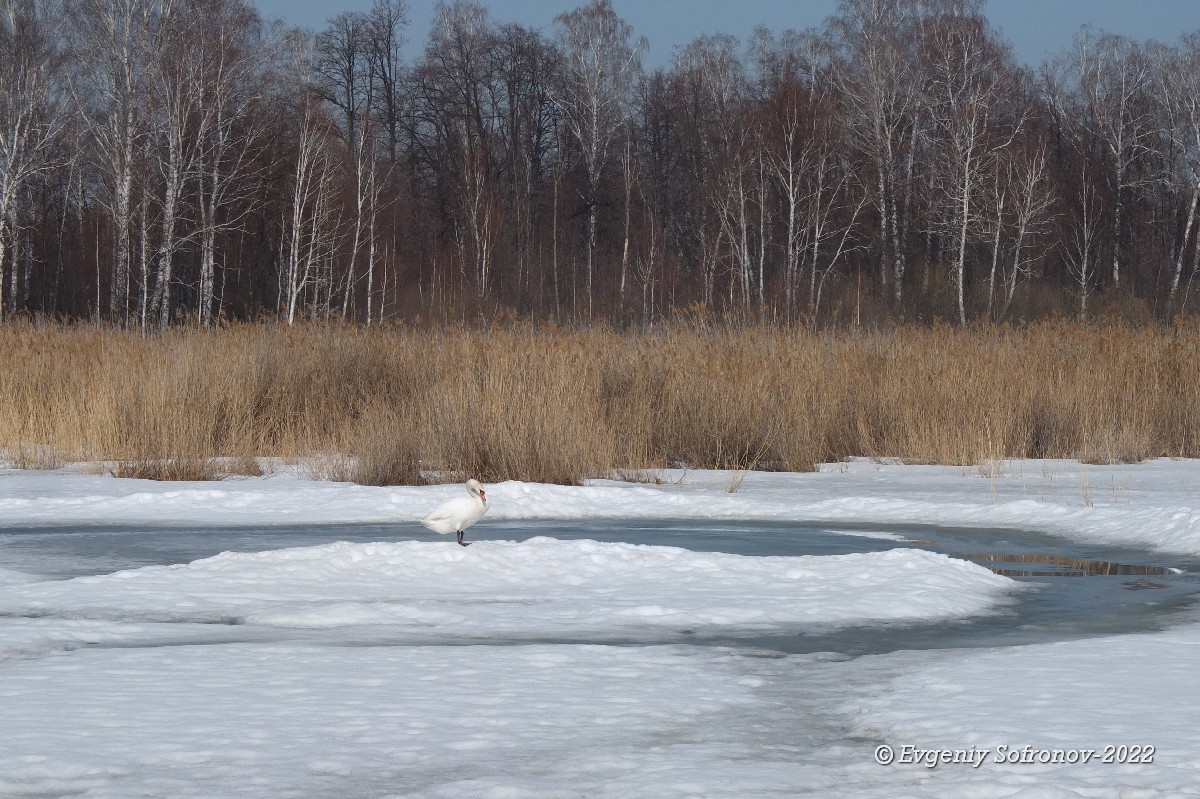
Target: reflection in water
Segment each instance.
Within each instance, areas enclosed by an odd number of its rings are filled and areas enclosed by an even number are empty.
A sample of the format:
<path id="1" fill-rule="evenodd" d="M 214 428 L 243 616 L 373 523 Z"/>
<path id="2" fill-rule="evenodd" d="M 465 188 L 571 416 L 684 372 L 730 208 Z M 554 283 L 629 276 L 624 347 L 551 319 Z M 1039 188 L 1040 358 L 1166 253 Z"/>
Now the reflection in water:
<path id="1" fill-rule="evenodd" d="M 1112 561 L 1039 553 L 973 553 L 953 556 L 982 563 L 998 574 L 1011 577 L 1065 577 L 1088 576 L 1162 576 L 1174 574 L 1177 570 L 1155 565 L 1117 563 Z M 1015 564 L 1039 564 L 1058 568 L 1037 570 L 1019 567 Z"/>

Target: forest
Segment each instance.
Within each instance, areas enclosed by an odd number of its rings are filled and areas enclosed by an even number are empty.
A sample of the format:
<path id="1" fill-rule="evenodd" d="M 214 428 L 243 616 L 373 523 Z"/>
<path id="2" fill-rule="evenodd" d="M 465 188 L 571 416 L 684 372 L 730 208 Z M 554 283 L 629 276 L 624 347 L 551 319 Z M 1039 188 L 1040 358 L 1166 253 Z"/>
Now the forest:
<path id="1" fill-rule="evenodd" d="M 995 322 L 1109 317 L 1140 324 L 1194 312 L 1193 284 L 1200 263 L 1200 31 L 1165 44 L 1082 28 L 1070 50 L 1036 68 L 1021 64 L 985 18 L 983 0 L 846 0 L 818 30 L 759 29 L 747 42 L 716 34 L 680 47 L 669 68 L 643 68 L 644 40 L 602 0 L 562 13 L 546 32 L 503 22 L 473 0 L 442 3 L 420 56 L 406 59 L 408 0 L 378 0 L 369 11 L 339 13 L 317 32 L 265 21 L 243 0 L 0 0 L 0 316 L 91 322 L 133 329 L 255 321 L 342 320 L 359 324 L 474 323 L 496 319 L 649 328 L 682 313 L 787 325 L 831 326 Z"/>

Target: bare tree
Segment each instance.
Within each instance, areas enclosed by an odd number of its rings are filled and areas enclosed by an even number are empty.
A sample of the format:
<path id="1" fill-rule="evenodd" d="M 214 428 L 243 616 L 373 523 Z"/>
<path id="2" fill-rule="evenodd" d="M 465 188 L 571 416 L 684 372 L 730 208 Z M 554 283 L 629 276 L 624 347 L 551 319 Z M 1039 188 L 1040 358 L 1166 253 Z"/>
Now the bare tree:
<path id="1" fill-rule="evenodd" d="M 829 45 L 811 34 L 802 36 L 785 34 L 774 51 L 766 34 L 758 33 L 759 70 L 765 96 L 762 129 L 766 155 L 783 208 L 784 294 L 786 319 L 793 322 L 800 314 L 798 297 L 802 270 L 808 269 L 806 310 L 810 320 L 815 320 L 827 280 L 858 247 L 853 232 L 869 196 L 855 178 L 845 146 L 846 138 L 828 70 L 819 66 Z"/>
<path id="2" fill-rule="evenodd" d="M 558 50 L 537 31 L 517 25 L 506 25 L 501 30 L 493 51 L 492 68 L 497 99 L 495 105 L 502 123 L 496 127 L 501 139 L 507 190 L 506 204 L 508 213 L 505 226 L 516 270 L 512 283 L 517 295 L 540 294 L 542 288 L 534 283 L 539 237 L 546 227 L 542 207 L 545 202 L 545 184 L 554 162 L 562 159 L 558 110 L 551 97 L 551 84 L 560 62 Z"/>
<path id="3" fill-rule="evenodd" d="M 373 232 L 377 201 L 375 161 L 377 137 L 374 103 L 378 96 L 374 82 L 377 75 L 372 50 L 372 27 L 367 15 L 355 12 L 343 12 L 334 17 L 316 39 L 316 64 L 317 86 L 324 96 L 339 112 L 353 191 L 353 228 L 345 278 L 342 288 L 341 317 L 347 318 L 357 276 L 357 263 L 368 227 Z M 369 249 L 373 257 L 373 239 Z"/>
<path id="4" fill-rule="evenodd" d="M 948 232 L 954 239 L 953 266 L 957 311 L 960 324 L 967 322 L 964 293 L 969 244 L 981 227 L 981 203 L 988 187 L 987 176 L 997 171 L 1000 156 L 1022 132 L 1024 120 L 1019 111 L 998 123 L 996 110 L 1002 103 L 1006 88 L 1014 82 L 1014 70 L 1007 68 L 1005 51 L 991 36 L 982 15 L 963 15 L 942 17 L 929 41 L 934 60 L 931 65 L 930 112 L 941 138 L 942 191 L 948 210 Z"/>
<path id="5" fill-rule="evenodd" d="M 1094 37 L 1086 26 L 1077 38 L 1071 64 L 1078 82 L 1081 122 L 1106 150 L 1110 164 L 1113 198 L 1110 238 L 1111 242 L 1111 281 L 1114 286 L 1120 284 L 1127 191 L 1140 183 L 1132 171 L 1135 164 L 1148 152 L 1156 130 L 1147 95 L 1152 83 L 1151 71 L 1141 47 L 1122 36 L 1104 34 Z"/>
<path id="6" fill-rule="evenodd" d="M 689 272 L 699 285 L 694 287 L 704 308 L 713 308 L 720 261 L 725 247 L 725 229 L 719 208 L 725 197 L 719 162 L 726 157 L 729 147 L 721 135 L 716 120 L 726 113 L 718 104 L 725 95 L 710 83 L 713 72 L 703 68 L 713 59 L 696 57 L 710 48 L 691 46 L 676 54 L 674 74 L 669 85 L 670 100 L 664 100 L 655 111 L 657 127 L 670 132 L 658 135 L 665 140 L 657 160 L 664 174 L 660 181 L 661 204 L 672 212 L 668 229 L 672 243 L 689 265 Z M 660 90 L 657 94 L 661 97 L 668 92 Z"/>
<path id="7" fill-rule="evenodd" d="M 1163 50 L 1158 53 L 1157 87 L 1165 117 L 1163 128 L 1169 145 L 1164 177 L 1171 189 L 1191 198 L 1184 204 L 1183 227 L 1175 245 L 1169 285 L 1168 303 L 1173 307 L 1176 302 L 1184 269 L 1188 243 L 1193 240 L 1200 204 L 1200 31 L 1183 37 L 1179 49 Z M 1200 257 L 1200 234 L 1195 237 L 1196 253 Z M 1200 264 L 1193 258 L 1192 273 Z"/>
<path id="8" fill-rule="evenodd" d="M 421 54 L 407 62 L 402 46 L 410 0 L 378 0 L 336 17 L 317 36 L 262 28 L 249 0 L 0 0 L 0 319 L 21 310 L 150 327 L 186 316 L 205 326 L 275 308 L 281 320 L 332 314 L 373 325 L 387 312 L 470 318 L 475 312 L 653 322 L 686 306 L 826 324 L 831 307 L 871 316 L 1030 318 L 1067 304 L 1087 315 L 1099 287 L 1121 286 L 1120 303 L 1150 301 L 1167 316 L 1185 309 L 1200 257 L 1200 32 L 1169 46 L 1084 31 L 1073 50 L 1049 66 L 1040 92 L 983 20 L 981 0 L 843 0 L 824 30 L 755 34 L 748 43 L 713 34 L 677 50 L 672 66 L 641 75 L 642 42 L 607 0 L 584 0 L 545 31 L 495 21 L 481 0 L 445 0 Z"/>
<path id="9" fill-rule="evenodd" d="M 195 177 L 199 152 L 191 133 L 195 118 L 200 114 L 199 95 L 195 90 L 196 64 L 201 57 L 196 37 L 192 36 L 193 26 L 200 24 L 199 15 L 182 3 L 162 5 L 153 40 L 154 45 L 148 65 L 153 127 L 149 149 L 156 164 L 162 192 L 158 199 L 159 233 L 153 294 L 148 304 L 149 313 L 156 316 L 159 327 L 170 323 L 172 312 L 172 285 L 175 278 L 175 257 L 181 242 L 181 213 L 186 185 Z M 148 321 L 144 311 L 142 325 Z"/>
<path id="10" fill-rule="evenodd" d="M 398 159 L 405 100 L 403 96 L 405 69 L 402 59 L 402 49 L 406 41 L 404 32 L 409 22 L 407 0 L 376 0 L 366 17 L 369 46 L 368 54 L 375 96 L 372 107 L 378 119 L 389 162 L 393 165 Z"/>
<path id="11" fill-rule="evenodd" d="M 130 305 L 131 234 L 135 164 L 148 130 L 146 100 L 151 94 L 148 80 L 152 50 L 151 40 L 157 20 L 154 5 L 147 0 L 79 0 L 68 5 L 71 60 L 74 65 L 73 93 L 86 121 L 88 131 L 95 144 L 96 167 L 104 179 L 105 202 L 110 212 L 114 249 L 110 276 L 109 317 L 115 323 L 128 324 Z"/>
<path id="12" fill-rule="evenodd" d="M 1069 271 L 1077 288 L 1079 303 L 1078 319 L 1081 323 L 1087 320 L 1087 302 L 1095 277 L 1096 266 L 1095 251 L 1100 219 L 1097 207 L 1095 185 L 1088 172 L 1088 165 L 1084 161 L 1080 177 L 1079 206 L 1070 219 L 1066 249 L 1066 257 Z"/>
<path id="13" fill-rule="evenodd" d="M 776 182 L 784 205 L 784 277 L 785 313 L 788 320 L 793 321 L 797 314 L 796 292 L 804 244 L 802 237 L 804 227 L 801 212 L 806 174 L 810 174 L 813 148 L 809 145 L 817 140 L 809 135 L 802 113 L 798 87 L 789 86 L 779 92 L 776 100 L 778 107 L 766 118 L 764 134 L 767 163 Z"/>
<path id="14" fill-rule="evenodd" d="M 989 279 L 987 315 L 993 317 L 993 296 L 997 278 L 997 269 L 1001 256 L 999 243 L 1007 228 L 1010 239 L 1011 256 L 1007 270 L 1002 270 L 999 279 L 1003 292 L 1003 304 L 994 318 L 1004 318 L 1011 308 L 1018 285 L 1030 279 L 1036 258 L 1029 255 L 1030 244 L 1045 235 L 1053 218 L 1052 210 L 1056 197 L 1049 177 L 1047 148 L 1043 142 L 1035 142 L 1032 146 L 1003 153 L 1000 168 L 996 170 L 995 185 L 991 203 L 994 214 L 994 233 L 992 270 Z"/>
<path id="15" fill-rule="evenodd" d="M 460 270 L 479 301 L 487 295 L 491 287 L 500 226 L 497 175 L 497 164 L 503 160 L 497 151 L 499 119 L 494 101 L 493 49 L 497 43 L 486 8 L 469 0 L 458 0 L 450 6 L 440 2 L 436 8 L 437 15 L 422 64 L 415 75 L 420 117 L 418 139 L 423 159 L 429 164 L 447 230 L 446 235 L 454 244 Z"/>
<path id="16" fill-rule="evenodd" d="M 761 248 L 756 247 L 766 211 L 761 192 L 766 186 L 761 129 L 750 123 L 750 82 L 745 63 L 739 56 L 737 39 L 728 35 L 702 36 L 688 45 L 677 59 L 694 89 L 708 129 L 701 144 L 707 167 L 707 196 L 720 223 L 720 236 L 728 245 L 733 279 L 729 284 L 729 304 L 735 304 L 735 290 L 745 305 L 755 304 L 762 308 Z"/>
<path id="17" fill-rule="evenodd" d="M 328 314 L 332 287 L 331 263 L 335 249 L 338 220 L 333 204 L 333 185 L 337 165 L 330 156 L 326 145 L 331 135 L 331 127 L 313 107 L 317 103 L 310 101 L 299 132 L 289 206 L 284 221 L 285 236 L 282 243 L 281 290 L 284 315 L 288 324 L 294 323 L 306 293 L 325 284 L 324 312 Z M 319 291 L 313 294 L 313 307 L 321 306 Z"/>
<path id="18" fill-rule="evenodd" d="M 829 23 L 841 47 L 841 57 L 834 61 L 834 75 L 850 130 L 874 174 L 876 211 L 881 228 L 880 286 L 891 282 L 894 304 L 900 308 L 907 265 L 908 200 L 916 149 L 921 130 L 917 98 L 919 58 L 915 57 L 914 47 L 920 40 L 912 32 L 920 10 L 917 0 L 841 0 L 838 14 Z"/>
<path id="19" fill-rule="evenodd" d="M 396 163 L 403 106 L 401 92 L 403 76 L 399 55 L 408 14 L 405 0 L 377 0 L 368 13 L 344 12 L 335 16 L 317 38 L 316 84 L 325 99 L 337 110 L 347 158 L 346 163 L 351 189 L 352 228 L 344 278 L 341 284 L 341 317 L 347 318 L 358 295 L 360 260 L 366 260 L 361 270 L 366 282 L 365 321 L 372 321 L 378 251 L 377 231 L 387 173 Z"/>
<path id="20" fill-rule="evenodd" d="M 18 212 L 20 199 L 35 178 L 46 174 L 58 166 L 50 150 L 65 124 L 65 109 L 57 96 L 61 65 L 59 49 L 46 15 L 51 10 L 38 3 L 0 0 L 0 52 L 5 54 L 0 62 L 0 299 L 7 280 L 10 310 L 16 311 L 21 281 L 13 256 L 21 222 Z M 4 303 L 0 300 L 0 322 L 5 318 Z"/>
<path id="21" fill-rule="evenodd" d="M 676 134 L 680 126 L 678 117 L 679 81 L 672 79 L 665 69 L 657 69 L 639 83 L 638 114 L 633 121 L 635 143 L 634 158 L 637 164 L 636 204 L 640 209 L 641 246 L 634 249 L 631 268 L 641 288 L 641 317 L 644 324 L 652 324 L 659 309 L 659 300 L 672 295 L 677 281 L 667 281 L 672 228 L 679 239 L 686 239 L 681 221 L 687 217 L 681 212 L 695 209 L 689 190 Z"/>
<path id="22" fill-rule="evenodd" d="M 197 58 L 192 65 L 194 90 L 198 93 L 198 120 L 192 128 L 196 141 L 196 204 L 198 208 L 199 272 L 198 322 L 206 326 L 220 318 L 220 299 L 216 294 L 217 239 L 222 232 L 237 229 L 250 211 L 245 202 L 256 167 L 252 158 L 264 128 L 251 123 L 251 116 L 261 97 L 261 50 L 269 45 L 260 34 L 257 16 L 242 0 L 202 0 L 203 17 L 197 21 L 195 32 L 198 41 Z"/>
<path id="23" fill-rule="evenodd" d="M 288 324 L 294 323 L 305 296 L 311 292 L 312 305 L 328 315 L 333 293 L 332 263 L 339 235 L 340 221 L 334 203 L 334 187 L 337 167 L 336 148 L 331 146 L 336 137 L 335 124 L 322 113 L 320 98 L 311 87 L 314 43 L 307 37 L 293 34 L 290 43 L 294 85 L 300 97 L 293 108 L 300 122 L 293 147 L 294 163 L 291 172 L 287 202 L 283 211 L 279 283 L 279 307 Z"/>
<path id="24" fill-rule="evenodd" d="M 597 242 L 597 209 L 600 180 L 608 159 L 609 148 L 620 129 L 634 113 L 631 104 L 635 82 L 641 71 L 640 53 L 646 46 L 644 38 L 631 41 L 632 27 L 615 13 L 610 0 L 594 0 L 583 7 L 556 17 L 559 44 L 563 54 L 563 86 L 554 97 L 580 147 L 586 180 L 586 195 L 583 199 L 587 222 L 586 274 L 585 279 L 588 316 L 593 313 L 593 282 L 595 253 Z"/>
<path id="25" fill-rule="evenodd" d="M 367 180 L 357 181 L 355 185 L 366 185 L 355 194 L 363 198 L 367 214 L 366 300 L 365 315 L 366 323 L 371 325 L 376 281 L 378 218 L 382 210 L 384 190 L 399 158 L 400 131 L 404 106 L 403 85 L 405 71 L 401 58 L 401 50 L 405 42 L 404 31 L 408 23 L 408 6 L 406 0 L 376 0 L 366 18 L 371 78 L 369 82 L 374 92 L 371 107 L 387 158 L 385 167 L 381 162 L 375 146 L 358 148 L 359 161 L 365 169 Z M 383 304 L 381 299 L 379 308 L 382 320 Z"/>

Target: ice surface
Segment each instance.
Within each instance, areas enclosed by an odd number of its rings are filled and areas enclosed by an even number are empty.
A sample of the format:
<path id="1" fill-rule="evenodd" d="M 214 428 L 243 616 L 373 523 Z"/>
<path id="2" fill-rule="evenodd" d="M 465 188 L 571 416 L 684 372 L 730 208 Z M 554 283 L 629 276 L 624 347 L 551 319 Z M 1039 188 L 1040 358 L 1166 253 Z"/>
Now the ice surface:
<path id="1" fill-rule="evenodd" d="M 886 679 L 876 690 L 847 703 L 842 712 L 858 721 L 853 733 L 860 738 L 888 743 L 898 755 L 905 743 L 933 750 L 973 747 L 987 752 L 977 770 L 961 764 L 945 764 L 933 769 L 919 763 L 894 764 L 888 768 L 896 782 L 911 782 L 910 796 L 973 796 L 972 786 L 996 785 L 994 794 L 1009 797 L 1076 796 L 1127 797 L 1200 796 L 1200 727 L 1196 716 L 1200 703 L 1200 683 L 1195 665 L 1200 661 L 1200 624 L 1153 635 L 1135 635 L 953 654 L 897 654 L 883 659 L 867 658 L 860 668 L 903 668 L 902 676 Z M 892 788 L 871 795 L 892 796 Z"/>
<path id="2" fill-rule="evenodd" d="M 40 578 L 35 560 L 0 563 L 0 796 L 165 797 L 741 797 L 850 795 L 874 797 L 1200 797 L 1200 685 L 1195 676 L 1200 627 L 1195 621 L 1161 632 L 985 650 L 904 652 L 850 659 L 834 654 L 786 656 L 745 647 L 649 645 L 665 636 L 913 621 L 988 612 L 1006 600 L 1012 584 L 971 564 L 904 546 L 887 552 L 822 557 L 760 558 L 621 544 L 535 539 L 523 542 L 341 544 L 222 555 L 197 562 L 64 580 Z M 659 487 L 602 481 L 578 488 L 507 483 L 489 487 L 492 519 L 659 519 L 818 520 L 898 525 L 878 535 L 901 540 L 920 524 L 1037 530 L 1089 542 L 1200 554 L 1200 462 L 1160 460 L 1126 467 L 1044 462 L 989 464 L 985 469 L 851 462 L 808 474 L 748 474 L 734 494 L 728 472 L 669 473 Z M 6 525 L 392 523 L 410 539 L 420 516 L 462 487 L 374 488 L 309 481 L 294 473 L 205 484 L 167 484 L 63 472 L 0 472 L 0 517 Z M 1151 745 L 1154 763 L 1004 763 L 880 766 L 872 753 L 884 745 L 925 750 L 1012 747 L 1043 751 Z M 625 641 L 621 647 L 583 643 L 606 636 Z"/>
<path id="3" fill-rule="evenodd" d="M 780 778 L 760 764 L 739 762 L 748 751 L 730 747 L 727 738 L 750 733 L 750 725 L 780 715 L 760 697 L 746 674 L 758 668 L 755 658 L 660 647 L 624 648 L 583 646 L 354 648 L 263 645 L 90 651 L 48 660 L 9 664 L 0 685 L 5 744 L 0 750 L 0 796 L 79 794 L 89 797 L 309 797 L 688 796 L 696 785 L 707 795 L 736 796 L 751 770 L 757 780 Z"/>
<path id="4" fill-rule="evenodd" d="M 755 557 L 583 540 L 563 541 L 543 537 L 521 542 L 477 542 L 467 549 L 452 543 L 336 544 L 258 553 L 227 553 L 185 565 L 148 567 L 95 576 L 11 586 L 0 590 L 0 613 L 12 617 L 48 616 L 145 624 L 241 624 L 311 628 L 387 625 L 390 633 L 445 638 L 537 638 L 568 636 L 576 640 L 607 636 L 731 630 L 744 634 L 787 628 L 941 619 L 983 613 L 1004 601 L 1020 585 L 975 564 L 934 553 L 910 549 L 826 557 Z"/>
<path id="5" fill-rule="evenodd" d="M 0 568 L 0 587 L 38 581 L 36 580 L 41 579 L 37 576 L 18 571 L 8 569 Z"/>

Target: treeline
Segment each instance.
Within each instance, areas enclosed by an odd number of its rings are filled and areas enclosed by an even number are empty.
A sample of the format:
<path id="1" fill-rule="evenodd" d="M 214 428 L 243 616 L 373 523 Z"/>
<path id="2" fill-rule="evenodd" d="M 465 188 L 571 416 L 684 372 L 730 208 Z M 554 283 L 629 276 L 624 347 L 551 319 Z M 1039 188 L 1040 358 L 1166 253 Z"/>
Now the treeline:
<path id="1" fill-rule="evenodd" d="M 1200 263 L 1200 31 L 1168 45 L 1082 29 L 1070 51 L 1036 70 L 1023 67 L 985 19 L 982 0 L 846 0 L 820 30 L 701 38 L 678 50 L 670 68 L 643 69 L 644 43 L 604 0 L 561 14 L 546 32 L 496 20 L 475 1 L 440 3 L 422 56 L 406 61 L 407 0 L 380 0 L 366 13 L 339 13 L 319 33 L 267 24 L 241 0 L 0 0 L 0 315 L 97 320 L 130 328 L 241 319 L 464 320 L 510 316 L 559 322 L 594 320 L 650 324 L 684 309 L 768 321 L 838 324 L 892 320 L 1015 321 L 1103 312 L 1134 319 L 1168 318 L 1194 310 L 1193 282 Z"/>

